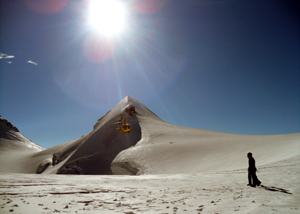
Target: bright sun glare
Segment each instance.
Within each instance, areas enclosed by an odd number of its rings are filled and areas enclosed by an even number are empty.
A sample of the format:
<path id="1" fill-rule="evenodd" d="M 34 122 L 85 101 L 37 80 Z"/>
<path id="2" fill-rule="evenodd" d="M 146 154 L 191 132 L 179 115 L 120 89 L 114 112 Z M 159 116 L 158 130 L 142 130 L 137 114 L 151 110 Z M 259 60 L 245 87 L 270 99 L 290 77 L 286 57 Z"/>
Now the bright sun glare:
<path id="1" fill-rule="evenodd" d="M 93 28 L 102 33 L 108 36 L 119 34 L 123 31 L 125 27 L 126 17 L 126 9 L 124 3 L 121 2 L 117 0 L 90 0 L 89 9 L 89 22 Z"/>

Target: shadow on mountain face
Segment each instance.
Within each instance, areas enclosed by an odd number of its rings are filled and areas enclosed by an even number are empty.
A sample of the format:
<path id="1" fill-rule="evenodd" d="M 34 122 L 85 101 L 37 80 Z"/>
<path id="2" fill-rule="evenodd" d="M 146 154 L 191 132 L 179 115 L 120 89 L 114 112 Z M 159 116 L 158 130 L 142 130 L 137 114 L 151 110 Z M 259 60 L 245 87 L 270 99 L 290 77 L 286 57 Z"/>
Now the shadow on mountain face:
<path id="1" fill-rule="evenodd" d="M 57 172 L 57 174 L 89 174 L 108 175 L 113 174 L 111 170 L 111 164 L 115 157 L 122 151 L 130 147 L 135 145 L 141 138 L 141 128 L 139 124 L 138 119 L 135 114 L 129 114 L 126 112 L 124 112 L 116 118 L 112 119 L 95 130 L 71 156 L 61 168 Z M 124 124 L 124 121 L 120 122 L 121 115 L 124 115 L 126 124 L 130 127 L 130 131 L 126 132 L 120 131 L 120 130 Z"/>

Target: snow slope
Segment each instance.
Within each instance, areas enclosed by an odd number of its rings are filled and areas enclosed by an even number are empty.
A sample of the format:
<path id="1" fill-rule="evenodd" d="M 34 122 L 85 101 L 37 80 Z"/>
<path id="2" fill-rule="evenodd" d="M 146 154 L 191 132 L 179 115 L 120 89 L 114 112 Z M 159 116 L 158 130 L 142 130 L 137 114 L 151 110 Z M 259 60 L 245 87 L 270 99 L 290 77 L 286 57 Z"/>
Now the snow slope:
<path id="1" fill-rule="evenodd" d="M 113 214 L 117 213 L 128 214 L 179 213 L 177 214 L 192 213 L 209 214 L 213 213 L 230 214 L 251 214 L 255 213 L 264 214 L 281 214 L 285 213 L 294 214 L 299 214 L 300 208 L 299 170 L 300 158 L 292 158 L 287 160 L 267 165 L 259 169 L 258 176 L 265 187 L 252 188 L 247 186 L 247 170 L 243 169 L 230 171 L 189 174 L 175 174 L 130 176 L 118 175 L 111 176 L 107 175 L 98 176 L 90 175 L 79 176 L 61 175 L 11 174 L 0 174 L 0 203 L 1 213 L 20 213 L 24 214 L 41 213 L 98 213 Z"/>
<path id="2" fill-rule="evenodd" d="M 300 133 L 294 134 L 278 135 L 260 136 L 232 134 L 213 131 L 190 128 L 171 125 L 163 121 L 148 109 L 136 100 L 128 98 L 136 108 L 137 116 L 142 132 L 142 138 L 135 146 L 121 152 L 114 160 L 111 167 L 114 174 L 168 174 L 187 173 L 210 172 L 247 168 L 247 153 L 251 151 L 256 159 L 258 166 L 272 163 L 300 155 Z"/>
<path id="3" fill-rule="evenodd" d="M 11 172 L 56 174 L 168 174 L 214 172 L 247 168 L 247 159 L 246 155 L 250 150 L 256 159 L 258 167 L 295 157 L 300 156 L 300 133 L 284 135 L 262 136 L 248 136 L 175 126 L 164 122 L 146 107 L 136 100 L 127 96 L 97 121 L 92 132 L 77 139 L 42 151 L 18 154 L 18 161 L 4 161 L 2 157 L 0 165 L 2 172 Z M 120 128 L 127 123 L 130 127 L 130 132 L 122 133 Z"/>
<path id="4" fill-rule="evenodd" d="M 112 168 L 116 175 L 119 170 L 123 173 L 125 172 L 119 168 L 125 169 L 129 166 L 136 169 L 139 174 L 163 174 L 186 173 L 211 172 L 247 168 L 247 153 L 251 151 L 257 161 L 258 166 L 272 163 L 300 155 L 300 134 L 275 135 L 271 136 L 255 136 L 241 135 L 181 127 L 168 124 L 160 120 L 148 117 L 147 120 L 141 121 L 140 125 L 142 129 L 142 138 L 137 145 L 121 152 L 112 163 Z"/>
<path id="5" fill-rule="evenodd" d="M 28 139 L 23 135 L 20 133 L 18 129 L 11 124 L 11 123 L 4 119 L 0 116 L 0 151 L 11 150 L 20 150 L 25 151 L 23 150 L 36 151 L 40 151 L 44 149 L 44 148 L 36 144 Z"/>
<path id="6" fill-rule="evenodd" d="M 24 135 L 20 133 L 18 129 L 9 122 L 1 117 L 0 118 L 0 172 L 28 172 L 28 168 L 31 168 L 32 163 L 30 156 L 31 155 L 44 150 L 44 148 L 27 139 Z"/>

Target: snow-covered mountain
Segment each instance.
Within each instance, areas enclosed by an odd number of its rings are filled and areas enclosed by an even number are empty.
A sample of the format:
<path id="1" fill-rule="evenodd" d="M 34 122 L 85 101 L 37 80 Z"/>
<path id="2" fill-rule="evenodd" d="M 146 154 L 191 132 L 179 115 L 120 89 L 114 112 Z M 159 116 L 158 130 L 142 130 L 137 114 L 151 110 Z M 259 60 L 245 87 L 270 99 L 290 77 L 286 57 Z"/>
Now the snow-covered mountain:
<path id="1" fill-rule="evenodd" d="M 15 172 L 38 173 L 76 174 L 112 174 L 110 167 L 110 165 L 113 160 L 121 151 L 134 145 L 141 140 L 141 129 L 137 118 L 137 114 L 141 114 L 146 115 L 150 114 L 156 117 L 151 111 L 135 100 L 129 97 L 125 97 L 122 101 L 97 121 L 92 132 L 77 139 L 45 150 L 28 155 L 17 155 L 17 157 L 6 152 L 5 161 L 2 157 L 0 163 L 3 172 Z M 139 108 L 139 113 L 135 110 Z M 11 164 L 15 166 L 7 166 Z"/>
<path id="2" fill-rule="evenodd" d="M 121 152 L 114 160 L 111 167 L 114 174 L 135 174 L 170 174 L 187 173 L 210 172 L 232 170 L 247 168 L 247 153 L 252 152 L 257 160 L 257 164 L 262 165 L 268 164 L 287 159 L 300 155 L 300 133 L 280 135 L 245 135 L 225 133 L 213 131 L 183 127 L 172 125 L 163 121 L 156 116 L 148 111 L 143 111 L 139 109 L 142 105 L 132 98 L 132 102 L 137 106 L 137 116 L 142 132 L 142 139 L 134 146 Z"/>
<path id="3" fill-rule="evenodd" d="M 258 165 L 268 164 L 294 157 L 300 155 L 300 133 L 294 134 L 266 136 L 253 136 L 232 134 L 177 126 L 172 125 L 162 120 L 141 103 L 131 97 L 127 96 L 97 121 L 92 132 L 77 139 L 45 150 L 28 153 L 23 153 L 17 157 L 9 155 L 10 159 L 3 160 L 1 155 L 0 167 L 5 172 L 15 172 L 56 174 L 171 174 L 222 171 L 247 168 L 247 159 L 246 155 L 250 150 L 257 160 Z"/>
<path id="4" fill-rule="evenodd" d="M 44 149 L 44 148 L 36 144 L 28 139 L 22 134 L 19 131 L 19 130 L 8 121 L 0 116 L 0 151 L 3 150 L 17 150 L 40 151 Z"/>

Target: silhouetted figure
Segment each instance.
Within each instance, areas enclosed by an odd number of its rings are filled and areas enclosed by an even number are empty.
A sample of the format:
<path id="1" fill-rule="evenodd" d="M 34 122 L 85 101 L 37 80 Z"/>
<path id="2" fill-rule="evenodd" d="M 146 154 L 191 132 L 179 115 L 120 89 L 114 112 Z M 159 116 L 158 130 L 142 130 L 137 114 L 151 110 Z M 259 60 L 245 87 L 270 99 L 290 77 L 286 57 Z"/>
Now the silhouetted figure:
<path id="1" fill-rule="evenodd" d="M 249 152 L 247 155 L 248 159 L 249 159 L 248 176 L 248 186 L 253 186 L 251 187 L 259 186 L 261 183 L 258 179 L 256 175 L 256 171 L 257 171 L 255 164 L 255 160 L 252 156 L 252 153 Z"/>

